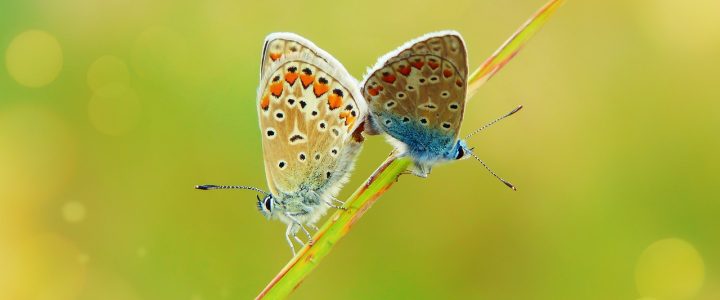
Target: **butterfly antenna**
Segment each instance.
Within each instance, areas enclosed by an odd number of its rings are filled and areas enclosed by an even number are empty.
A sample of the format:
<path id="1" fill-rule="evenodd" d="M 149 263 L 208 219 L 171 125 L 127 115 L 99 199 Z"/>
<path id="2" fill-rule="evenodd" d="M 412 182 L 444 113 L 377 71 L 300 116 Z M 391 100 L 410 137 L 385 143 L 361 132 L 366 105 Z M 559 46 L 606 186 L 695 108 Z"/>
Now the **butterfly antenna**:
<path id="1" fill-rule="evenodd" d="M 262 193 L 266 195 L 270 194 L 258 188 L 248 186 L 226 185 L 198 185 L 194 187 L 196 188 L 195 189 L 205 190 L 226 189 L 242 189 L 251 190 Z"/>
<path id="2" fill-rule="evenodd" d="M 504 179 L 500 177 L 492 170 L 477 156 L 473 153 L 468 151 L 469 154 L 471 155 L 483 165 L 492 175 L 503 183 L 507 186 L 515 191 L 517 190 L 514 185 Z"/>
<path id="3" fill-rule="evenodd" d="M 508 113 L 496 119 L 485 125 L 474 131 L 465 137 L 466 140 L 470 137 L 487 128 L 501 120 L 514 114 L 524 107 L 520 104 L 519 106 Z"/>

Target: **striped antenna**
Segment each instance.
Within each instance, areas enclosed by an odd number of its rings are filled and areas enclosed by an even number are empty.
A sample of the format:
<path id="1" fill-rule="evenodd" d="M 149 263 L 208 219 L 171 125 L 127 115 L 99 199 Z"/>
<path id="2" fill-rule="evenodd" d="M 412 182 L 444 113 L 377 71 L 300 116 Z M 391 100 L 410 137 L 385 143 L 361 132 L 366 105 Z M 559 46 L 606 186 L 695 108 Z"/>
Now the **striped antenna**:
<path id="1" fill-rule="evenodd" d="M 515 191 L 517 191 L 517 190 L 514 185 L 504 179 L 500 177 L 492 170 L 477 156 L 473 153 L 469 151 L 467 152 L 471 155 L 483 165 L 491 174 L 507 186 Z"/>
<path id="2" fill-rule="evenodd" d="M 474 131 L 465 137 L 465 141 L 466 140 L 472 136 L 496 123 L 501 120 L 514 114 L 524 107 L 520 104 L 519 106 L 508 113 L 496 119 L 485 125 Z"/>
<path id="3" fill-rule="evenodd" d="M 242 189 L 251 190 L 262 193 L 265 195 L 269 195 L 270 194 L 258 188 L 248 186 L 228 185 L 197 185 L 194 189 L 205 190 L 227 189 Z"/>

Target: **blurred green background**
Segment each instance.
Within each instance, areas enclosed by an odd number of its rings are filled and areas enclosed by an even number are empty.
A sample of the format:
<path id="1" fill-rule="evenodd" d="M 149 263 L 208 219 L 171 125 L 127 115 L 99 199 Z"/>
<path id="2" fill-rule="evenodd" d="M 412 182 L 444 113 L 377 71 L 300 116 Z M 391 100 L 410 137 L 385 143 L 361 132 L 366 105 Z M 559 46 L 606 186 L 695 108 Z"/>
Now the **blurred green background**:
<path id="1" fill-rule="evenodd" d="M 254 297 L 290 258 L 282 223 L 266 221 L 256 210 L 253 192 L 200 192 L 191 188 L 200 183 L 243 184 L 266 188 L 255 106 L 263 37 L 273 31 L 292 31 L 307 37 L 338 58 L 358 78 L 381 55 L 426 32 L 453 28 L 465 36 L 473 69 L 492 53 L 519 25 L 544 4 L 542 0 L 297 2 L 93 0 L 0 1 L 0 223 L 0 299 L 245 299 Z M 296 299 L 696 299 L 720 299 L 720 192 L 718 188 L 720 154 L 720 2 L 713 0 L 568 1 L 511 64 L 481 89 L 467 107 L 463 132 L 468 132 L 522 103 L 524 111 L 469 141 L 489 165 L 520 188 L 514 193 L 491 177 L 478 162 L 467 161 L 436 167 L 428 180 L 403 176 L 292 296 Z M 381 137 L 369 138 L 353 176 L 340 196 L 347 197 L 392 150 Z"/>

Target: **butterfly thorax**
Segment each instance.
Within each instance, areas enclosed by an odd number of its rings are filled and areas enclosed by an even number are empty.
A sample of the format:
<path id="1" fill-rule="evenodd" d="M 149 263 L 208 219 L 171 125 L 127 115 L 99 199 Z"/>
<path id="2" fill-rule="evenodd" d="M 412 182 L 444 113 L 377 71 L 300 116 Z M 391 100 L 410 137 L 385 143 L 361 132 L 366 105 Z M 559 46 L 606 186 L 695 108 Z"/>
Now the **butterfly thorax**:
<path id="1" fill-rule="evenodd" d="M 290 217 L 294 218 L 305 224 L 312 224 L 327 211 L 328 206 L 323 203 L 323 196 L 312 190 L 304 189 L 293 193 L 284 193 L 274 196 L 274 208 L 270 214 L 266 216 L 272 219 L 278 219 L 289 224 L 293 222 Z"/>
<path id="2" fill-rule="evenodd" d="M 406 148 L 401 152 L 400 156 L 408 156 L 412 158 L 414 163 L 414 173 L 419 176 L 426 177 L 430 172 L 433 166 L 440 163 L 463 159 L 469 157 L 470 150 L 464 140 L 457 140 L 448 147 L 435 147 L 436 145 L 432 143 L 424 147 L 420 146 L 413 148 L 406 144 Z"/>

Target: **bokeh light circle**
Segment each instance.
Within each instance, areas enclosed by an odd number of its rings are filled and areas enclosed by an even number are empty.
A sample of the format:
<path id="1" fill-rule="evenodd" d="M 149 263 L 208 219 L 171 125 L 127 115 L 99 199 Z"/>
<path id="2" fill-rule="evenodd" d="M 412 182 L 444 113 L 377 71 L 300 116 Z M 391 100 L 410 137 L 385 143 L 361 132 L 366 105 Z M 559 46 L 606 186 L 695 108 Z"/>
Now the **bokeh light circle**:
<path id="1" fill-rule="evenodd" d="M 87 73 L 87 82 L 90 89 L 97 92 L 103 87 L 112 83 L 118 83 L 126 85 L 129 85 L 130 81 L 130 73 L 127 64 L 118 57 L 110 55 L 105 55 L 94 61 L 90 66 Z"/>
<path id="2" fill-rule="evenodd" d="M 88 113 L 90 121 L 97 130 L 107 135 L 118 136 L 125 134 L 134 128 L 139 121 L 141 106 L 140 101 L 136 93 L 132 89 L 122 84 L 116 83 L 112 83 L 102 87 L 93 95 L 88 104 Z"/>
<path id="3" fill-rule="evenodd" d="M 14 38 L 11 42 L 6 52 L 6 65 L 9 73 L 19 84 L 29 87 L 41 87 L 50 83 L 55 80 L 62 68 L 63 64 L 63 56 L 61 46 L 57 39 L 53 36 L 46 32 L 38 30 L 27 30 Z"/>
<path id="4" fill-rule="evenodd" d="M 638 261 L 636 268 L 636 282 L 639 293 L 644 297 L 670 300 L 677 299 L 688 299 L 694 296 L 703 285 L 704 277 L 704 264 L 701 256 L 691 243 L 677 238 L 670 238 L 657 241 L 650 245 L 642 254 Z"/>

